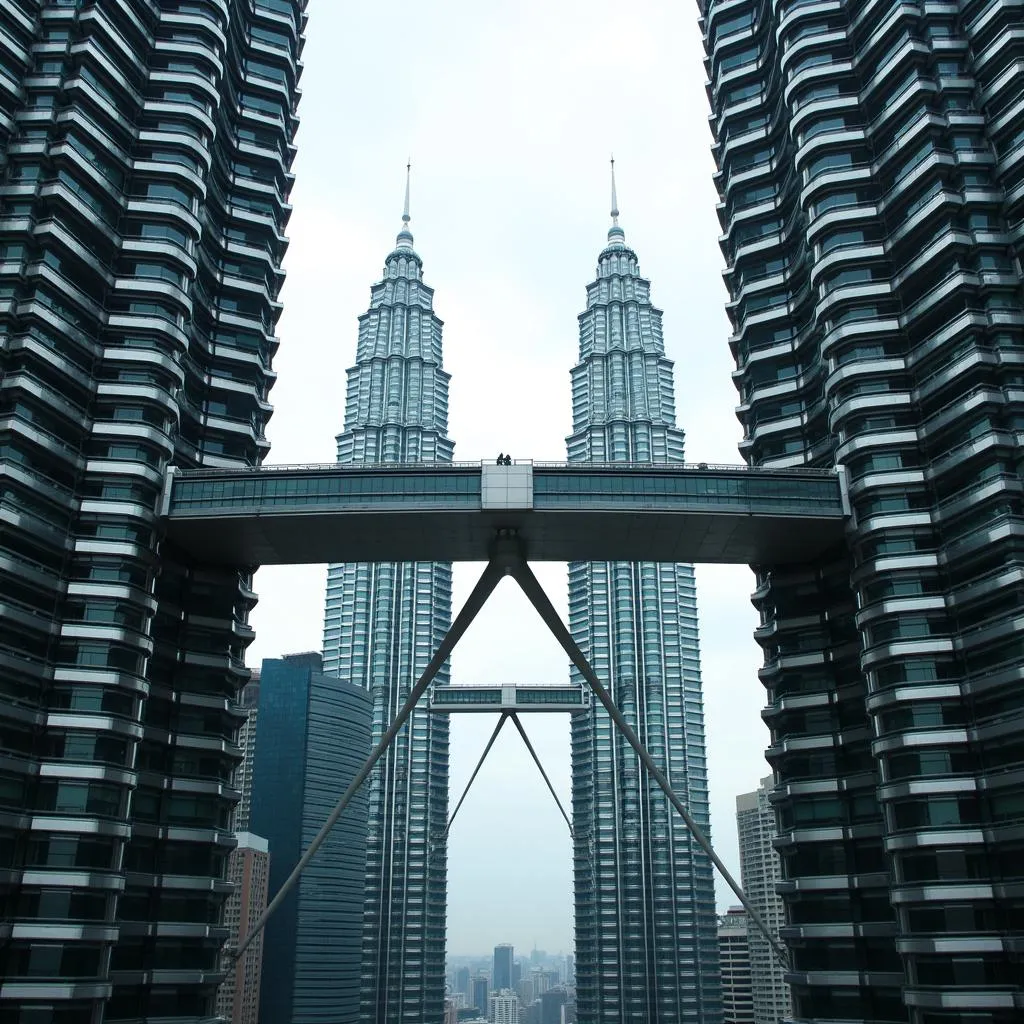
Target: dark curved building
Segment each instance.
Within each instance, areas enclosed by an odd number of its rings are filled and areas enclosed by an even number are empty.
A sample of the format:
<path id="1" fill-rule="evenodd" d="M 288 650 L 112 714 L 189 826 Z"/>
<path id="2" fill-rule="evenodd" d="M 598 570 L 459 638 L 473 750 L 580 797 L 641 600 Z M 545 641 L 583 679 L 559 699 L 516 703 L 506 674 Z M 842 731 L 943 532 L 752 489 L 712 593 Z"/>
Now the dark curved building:
<path id="1" fill-rule="evenodd" d="M 202 568 L 158 540 L 157 515 L 167 466 L 254 465 L 264 457 L 281 282 L 305 2 L 301 0 L 120 0 L 108 3 L 5 0 L 0 10 L 0 605 L 0 1020 L 64 1024 L 212 1018 L 218 984 L 226 865 L 240 714 L 235 707 L 255 599 L 250 574 Z"/>
<path id="2" fill-rule="evenodd" d="M 1024 18 L 1020 5 L 996 0 L 910 3 L 705 1 L 701 5 L 734 354 L 746 459 L 765 466 L 846 466 L 854 518 L 845 547 L 823 564 L 759 573 L 756 591 L 773 768 L 795 1020 L 1007 1023 L 1024 1018 L 1024 653 L 1020 611 L 1024 598 L 1021 437 L 1024 426 L 1024 317 L 1020 260 L 1024 226 Z"/>
<path id="3" fill-rule="evenodd" d="M 270 842 L 269 899 L 274 898 L 370 752 L 372 700 L 365 688 L 322 672 L 322 656 L 315 652 L 263 660 L 261 672 L 260 716 L 253 767 L 252 824 Z M 260 1020 L 290 1024 L 359 1024 L 362 955 L 368 796 L 365 786 L 359 790 L 294 887 L 267 923 L 259 1002 Z"/>

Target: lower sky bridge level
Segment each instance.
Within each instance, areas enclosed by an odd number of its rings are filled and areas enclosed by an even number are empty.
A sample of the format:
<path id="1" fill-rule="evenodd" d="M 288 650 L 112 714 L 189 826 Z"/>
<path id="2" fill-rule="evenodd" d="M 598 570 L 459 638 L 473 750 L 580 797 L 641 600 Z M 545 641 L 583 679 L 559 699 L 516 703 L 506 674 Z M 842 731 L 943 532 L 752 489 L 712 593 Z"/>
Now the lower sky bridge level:
<path id="1" fill-rule="evenodd" d="M 246 565 L 424 561 L 487 561 L 497 535 L 514 532 L 530 561 L 642 561 L 778 565 L 811 561 L 842 541 L 849 507 L 843 470 L 779 469 L 679 464 L 538 464 L 522 462 L 507 466 L 484 463 L 276 466 L 241 469 L 170 469 L 161 507 L 168 541 L 208 564 Z"/>
<path id="2" fill-rule="evenodd" d="M 484 713 L 565 712 L 576 714 L 586 711 L 591 707 L 591 695 L 589 689 L 581 684 L 558 685 L 489 685 L 432 686 L 429 691 L 429 711 L 437 713 Z"/>

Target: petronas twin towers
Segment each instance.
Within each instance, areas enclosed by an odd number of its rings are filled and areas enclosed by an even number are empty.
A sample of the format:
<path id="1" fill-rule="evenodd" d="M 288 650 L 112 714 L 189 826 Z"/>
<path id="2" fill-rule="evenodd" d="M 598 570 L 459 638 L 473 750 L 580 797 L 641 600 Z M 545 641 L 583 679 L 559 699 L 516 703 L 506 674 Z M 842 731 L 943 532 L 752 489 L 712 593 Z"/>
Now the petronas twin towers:
<path id="1" fill-rule="evenodd" d="M 572 762 L 578 1019 L 593 1024 L 620 1022 L 718 1024 L 721 1014 L 711 866 L 595 701 L 593 710 L 572 720 Z M 448 716 L 416 711 L 371 777 L 360 1019 L 381 1024 L 439 1021 L 444 1017 Z M 709 818 L 694 574 L 690 565 L 600 562 L 569 565 L 570 629 L 621 709 L 706 831 Z M 685 437 L 675 422 L 672 364 L 665 356 L 660 317 L 619 222 L 613 179 L 612 226 L 580 319 L 580 361 L 572 371 L 573 432 L 568 441 L 569 462 L 682 462 Z M 409 230 L 408 189 L 403 226 L 360 323 L 355 365 L 348 372 L 345 427 L 338 439 L 338 462 L 451 462 L 455 443 L 447 436 L 448 376 L 442 365 L 442 327 Z M 379 739 L 435 651 L 451 621 L 451 565 L 442 563 L 337 564 L 329 568 L 324 634 L 324 670 L 362 684 L 374 697 L 373 739 Z"/>

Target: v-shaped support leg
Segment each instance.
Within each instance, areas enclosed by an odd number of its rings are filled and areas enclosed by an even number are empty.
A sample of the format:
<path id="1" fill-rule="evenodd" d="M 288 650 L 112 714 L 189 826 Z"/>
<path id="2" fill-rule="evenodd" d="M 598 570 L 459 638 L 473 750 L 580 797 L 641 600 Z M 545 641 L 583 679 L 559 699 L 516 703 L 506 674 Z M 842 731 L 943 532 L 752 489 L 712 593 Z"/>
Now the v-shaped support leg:
<path id="1" fill-rule="evenodd" d="M 235 957 L 239 958 L 265 926 L 267 921 L 294 885 L 374 766 L 392 742 L 411 714 L 428 687 L 503 576 L 508 574 L 514 559 L 514 550 L 500 538 L 495 546 L 494 553 L 466 602 L 444 637 L 437 650 L 388 729 L 377 744 L 334 808 L 329 816 L 276 895 L 235 952 Z"/>
<path id="2" fill-rule="evenodd" d="M 771 946 L 780 963 L 788 969 L 789 964 L 786 952 L 714 850 L 709 840 L 673 789 L 669 780 L 656 763 L 602 684 L 550 601 L 521 552 L 518 560 L 513 562 L 509 571 L 577 669 L 583 676 L 623 736 L 633 749 L 649 774 L 658 784 L 676 810 L 680 814 L 694 838 L 708 856 Z"/>
<path id="3" fill-rule="evenodd" d="M 448 822 L 443 835 L 447 837 L 454 821 L 498 735 L 507 720 L 512 720 L 520 735 L 569 828 L 570 836 L 572 835 L 572 825 L 521 723 L 517 714 L 512 711 L 504 711 L 501 715 Z"/>
<path id="4" fill-rule="evenodd" d="M 453 812 L 447 824 L 443 836 L 447 837 L 457 814 L 463 803 L 489 752 L 506 721 L 510 716 L 511 712 L 503 712 L 500 717 L 490 737 Z"/>
<path id="5" fill-rule="evenodd" d="M 569 829 L 570 837 L 574 835 L 571 821 L 561 803 L 544 769 L 538 756 L 531 743 L 517 714 L 513 712 L 511 718 L 540 773 Z"/>

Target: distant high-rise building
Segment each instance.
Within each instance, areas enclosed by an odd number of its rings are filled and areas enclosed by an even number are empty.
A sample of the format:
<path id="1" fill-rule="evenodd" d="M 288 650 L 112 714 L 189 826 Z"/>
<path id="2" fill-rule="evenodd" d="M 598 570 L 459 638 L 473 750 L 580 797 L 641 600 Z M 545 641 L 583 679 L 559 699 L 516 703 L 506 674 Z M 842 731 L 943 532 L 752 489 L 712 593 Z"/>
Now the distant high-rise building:
<path id="1" fill-rule="evenodd" d="M 477 976 L 472 979 L 471 986 L 471 1004 L 475 1006 L 481 1016 L 487 1016 L 489 1009 L 489 994 L 490 984 L 488 978 L 484 976 Z"/>
<path id="2" fill-rule="evenodd" d="M 231 930 L 227 945 L 237 947 L 266 908 L 269 877 L 268 840 L 249 832 L 259 693 L 259 670 L 255 670 L 239 695 L 239 705 L 245 718 L 239 729 L 237 742 L 243 758 L 235 768 L 233 785 L 240 795 L 232 820 L 238 846 L 229 856 L 227 877 L 234 887 L 224 906 L 222 923 Z M 238 961 L 224 960 L 225 978 L 217 992 L 217 1012 L 235 1024 L 257 1024 L 261 981 L 264 936 L 261 932 Z"/>
<path id="3" fill-rule="evenodd" d="M 1019 941 L 1024 860 L 1022 777 L 1024 771 L 1022 481 L 1024 309 L 1024 156 L 1020 6 L 998 2 L 819 3 L 700 0 L 728 300 L 743 455 L 754 467 L 843 467 L 852 514 L 844 542 L 814 564 L 760 567 L 755 590 L 773 768 L 795 1019 L 919 1023 L 1020 1021 L 1024 997 Z"/>
<path id="4" fill-rule="evenodd" d="M 234 778 L 234 785 L 240 794 L 240 799 L 234 810 L 232 819 L 234 831 L 247 832 L 250 826 L 252 790 L 252 782 L 259 711 L 259 669 L 252 671 L 252 678 L 242 689 L 239 700 L 240 709 L 245 717 L 238 730 L 237 745 L 241 748 L 242 759 L 235 769 Z"/>
<path id="5" fill-rule="evenodd" d="M 471 969 L 467 966 L 456 969 L 455 976 L 455 991 L 463 994 L 468 997 L 471 995 L 470 981 L 471 979 Z"/>
<path id="6" fill-rule="evenodd" d="M 235 833 L 237 845 L 230 855 L 227 880 L 235 886 L 224 907 L 223 924 L 230 929 L 229 946 L 238 947 L 267 907 L 269 875 L 268 840 L 248 833 Z M 252 942 L 241 957 L 226 965 L 225 979 L 217 993 L 217 1014 L 224 1017 L 232 1024 L 254 1024 L 258 1022 L 264 939 L 262 931 Z"/>
<path id="7" fill-rule="evenodd" d="M 597 701 L 589 712 L 571 717 L 577 995 L 580 1018 L 588 1024 L 616 1024 L 630 1017 L 655 1024 L 717 1024 L 721 1015 L 712 864 Z M 689 565 L 663 563 L 579 562 L 569 565 L 569 625 L 575 639 L 619 707 L 704 831 L 710 828 L 694 569 Z M 572 370 L 573 434 L 567 439 L 570 463 L 683 463 L 684 433 L 676 426 L 672 364 L 665 354 L 660 311 L 651 304 L 650 283 L 640 275 L 636 252 L 626 246 L 613 189 L 613 222 L 579 321 L 580 361 Z"/>
<path id="8" fill-rule="evenodd" d="M 366 908 L 363 945 L 362 1020 L 367 1024 L 435 1024 L 444 1013 L 449 716 L 429 713 L 422 701 L 373 771 L 368 783 L 369 817 L 366 840 Z M 394 250 L 386 257 L 383 278 L 372 287 L 369 310 L 360 317 L 355 362 L 348 372 L 344 431 L 337 436 L 337 460 L 341 464 L 404 463 L 451 463 L 455 444 L 447 436 L 449 377 L 442 364 L 442 322 L 433 311 L 433 290 L 423 282 L 423 265 L 408 227 L 408 190 L 406 210 Z M 373 700 L 373 742 L 378 741 L 426 667 L 451 623 L 451 565 L 440 562 L 333 564 L 328 571 L 323 645 L 325 670 L 363 688 Z M 439 686 L 449 681 L 447 662 L 435 678 Z"/>
<path id="9" fill-rule="evenodd" d="M 723 1013 L 723 1024 L 753 1024 L 754 1020 L 750 963 L 748 941 L 748 920 L 746 912 L 740 907 L 736 907 L 720 918 L 717 931 L 721 966 Z"/>
<path id="10" fill-rule="evenodd" d="M 495 990 L 512 989 L 514 985 L 513 975 L 514 959 L 514 947 L 510 944 L 500 944 L 495 946 L 493 954 L 492 985 Z"/>
<path id="11" fill-rule="evenodd" d="M 369 751 L 371 699 L 363 688 L 321 672 L 321 655 L 310 653 L 264 660 L 261 673 L 260 716 L 256 749 L 251 822 L 268 839 L 271 859 L 270 895 L 272 899 L 365 760 Z M 365 789 L 360 790 L 286 899 L 267 924 L 260 1017 L 265 1021 L 312 1024 L 328 1019 L 334 1024 L 362 1024 L 359 1007 L 367 814 Z"/>
<path id="12" fill-rule="evenodd" d="M 540 1024 L 562 1024 L 562 1008 L 566 1005 L 567 996 L 564 989 L 553 989 L 543 993 L 540 997 L 541 1012 L 540 1017 Z"/>
<path id="13" fill-rule="evenodd" d="M 489 1003 L 488 1020 L 493 1024 L 519 1024 L 520 1002 L 518 995 L 508 989 L 504 989 L 493 993 L 489 997 Z"/>
<path id="14" fill-rule="evenodd" d="M 768 796 L 774 785 L 773 777 L 769 776 L 761 780 L 757 791 L 736 796 L 736 812 L 742 887 L 746 896 L 778 940 L 785 920 L 782 899 L 776 892 L 776 884 L 781 880 L 781 859 L 772 842 L 777 834 L 775 812 Z M 750 927 L 748 935 L 755 1024 L 777 1024 L 791 1013 L 789 990 L 784 977 L 785 972 L 770 944 L 758 928 Z"/>
<path id="15" fill-rule="evenodd" d="M 170 467 L 252 467 L 264 458 L 286 237 L 306 0 L 123 0 L 95 3 L 60 0 L 4 0 L 0 5 L 0 750 L 0 862 L 3 866 L 0 1019 L 6 1021 L 198 1021 L 213 1017 L 227 930 L 220 923 L 230 851 L 238 688 L 248 677 L 244 659 L 256 597 L 247 568 L 204 566 L 163 538 L 160 498 Z"/>

